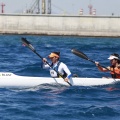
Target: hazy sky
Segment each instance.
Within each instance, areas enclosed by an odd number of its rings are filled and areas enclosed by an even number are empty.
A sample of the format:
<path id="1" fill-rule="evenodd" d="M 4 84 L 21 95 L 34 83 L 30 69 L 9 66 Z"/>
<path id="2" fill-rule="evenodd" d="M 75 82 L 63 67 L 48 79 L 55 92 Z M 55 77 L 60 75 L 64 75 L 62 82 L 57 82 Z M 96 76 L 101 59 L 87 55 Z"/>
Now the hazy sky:
<path id="1" fill-rule="evenodd" d="M 52 13 L 55 14 L 77 14 L 75 15 L 79 14 L 80 9 L 84 9 L 83 10 L 84 15 L 88 15 L 89 13 L 88 5 L 91 3 L 93 5 L 93 9 L 96 9 L 96 14 L 99 15 L 112 15 L 110 14 L 114 13 L 114 15 L 120 15 L 120 0 L 51 0 L 52 2 Z M 0 3 L 4 3 L 6 4 L 5 9 L 5 13 L 16 13 L 24 11 L 26 8 L 30 8 L 30 6 L 37 0 L 0 0 Z"/>

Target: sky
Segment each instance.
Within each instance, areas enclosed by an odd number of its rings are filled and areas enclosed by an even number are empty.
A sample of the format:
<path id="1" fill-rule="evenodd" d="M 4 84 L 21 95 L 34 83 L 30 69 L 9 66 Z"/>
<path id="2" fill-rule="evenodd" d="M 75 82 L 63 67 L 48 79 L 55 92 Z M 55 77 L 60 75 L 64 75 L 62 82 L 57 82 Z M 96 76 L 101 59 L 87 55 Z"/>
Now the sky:
<path id="1" fill-rule="evenodd" d="M 120 14 L 120 0 L 51 0 L 52 10 L 52 14 L 64 14 L 75 15 L 79 15 L 80 8 L 81 9 L 83 9 L 83 14 L 85 15 L 89 15 L 89 10 L 88 6 L 90 3 L 93 7 L 93 9 L 96 9 L 96 15 L 112 15 L 112 13 L 117 16 L 119 16 Z M 5 4 L 4 11 L 6 13 L 21 13 L 25 11 L 27 9 L 29 9 L 36 0 L 0 0 L 0 4 L 3 3 Z M 0 8 L 0 14 L 1 12 L 1 6 Z M 41 1 L 43 0 L 39 0 Z"/>

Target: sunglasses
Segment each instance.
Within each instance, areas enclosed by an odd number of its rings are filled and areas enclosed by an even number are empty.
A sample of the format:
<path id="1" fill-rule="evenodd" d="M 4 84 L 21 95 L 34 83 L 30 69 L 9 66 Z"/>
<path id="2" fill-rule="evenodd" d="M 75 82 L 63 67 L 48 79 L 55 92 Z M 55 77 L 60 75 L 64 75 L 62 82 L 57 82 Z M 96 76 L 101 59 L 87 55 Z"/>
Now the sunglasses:
<path id="1" fill-rule="evenodd" d="M 50 59 L 53 59 L 55 57 L 50 57 Z"/>

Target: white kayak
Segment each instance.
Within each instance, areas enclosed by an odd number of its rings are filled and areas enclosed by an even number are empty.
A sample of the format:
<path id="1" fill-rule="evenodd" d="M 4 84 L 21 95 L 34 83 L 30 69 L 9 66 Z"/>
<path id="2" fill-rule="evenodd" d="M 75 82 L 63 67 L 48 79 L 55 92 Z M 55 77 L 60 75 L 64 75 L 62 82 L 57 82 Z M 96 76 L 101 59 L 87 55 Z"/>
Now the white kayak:
<path id="1" fill-rule="evenodd" d="M 60 84 L 69 86 L 69 84 L 65 82 L 62 78 L 58 78 L 44 77 L 37 77 L 23 76 L 19 76 L 12 73 L 6 72 L 0 72 L 0 87 L 30 87 L 37 86 L 43 84 Z M 76 77 L 78 78 L 71 78 L 69 82 L 74 86 L 98 86 L 105 85 L 114 84 L 120 82 L 120 79 L 106 78 L 82 78 Z"/>

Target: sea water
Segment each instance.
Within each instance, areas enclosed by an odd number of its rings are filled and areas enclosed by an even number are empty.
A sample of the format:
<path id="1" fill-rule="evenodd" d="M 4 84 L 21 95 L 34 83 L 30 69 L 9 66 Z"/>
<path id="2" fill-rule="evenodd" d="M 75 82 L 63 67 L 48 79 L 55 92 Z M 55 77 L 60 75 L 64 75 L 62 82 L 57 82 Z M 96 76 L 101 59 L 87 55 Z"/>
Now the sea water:
<path id="1" fill-rule="evenodd" d="M 120 120 L 120 85 L 94 86 L 90 87 L 76 86 L 71 87 L 60 85 L 52 85 L 46 84 L 44 85 L 36 86 L 29 88 L 0 88 L 0 119 L 3 120 L 100 120 L 104 119 L 115 120 Z M 71 70 L 72 74 L 76 74 L 80 77 L 96 78 L 105 76 L 110 77 L 109 72 L 107 73 L 100 72 L 94 64 L 71 53 L 71 49 L 76 49 L 84 53 L 89 58 L 94 61 L 98 61 L 101 65 L 106 66 L 110 65 L 108 58 L 110 54 L 115 53 L 120 54 L 120 38 L 89 38 L 61 36 L 38 36 L 16 35 L 0 35 L 0 72 L 11 72 L 18 75 L 25 76 L 49 77 L 49 71 L 42 69 L 41 65 L 42 63 L 40 58 L 29 49 L 22 45 L 21 38 L 24 37 L 28 39 L 31 43 L 39 54 L 43 57 L 47 58 L 49 63 L 48 55 L 54 51 L 60 51 L 60 61 L 66 63 L 70 70 Z"/>

